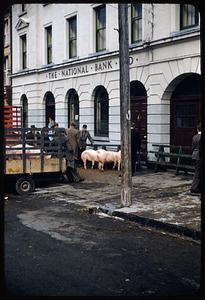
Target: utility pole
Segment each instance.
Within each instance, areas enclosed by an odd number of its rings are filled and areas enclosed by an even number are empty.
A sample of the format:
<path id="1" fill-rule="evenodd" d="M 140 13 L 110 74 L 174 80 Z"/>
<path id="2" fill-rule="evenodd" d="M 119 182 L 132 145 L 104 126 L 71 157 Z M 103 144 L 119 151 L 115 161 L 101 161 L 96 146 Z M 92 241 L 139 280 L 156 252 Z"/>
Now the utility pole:
<path id="1" fill-rule="evenodd" d="M 124 208 L 124 206 L 129 206 L 132 204 L 131 197 L 132 184 L 131 171 L 131 145 L 130 120 L 131 116 L 130 111 L 130 87 L 129 64 L 129 49 L 128 26 L 128 4 L 120 3 L 118 5 L 119 27 L 119 50 L 120 72 L 120 99 L 121 121 L 121 158 L 122 156 L 121 165 L 121 170 L 122 174 L 121 181 L 121 204 Z"/>

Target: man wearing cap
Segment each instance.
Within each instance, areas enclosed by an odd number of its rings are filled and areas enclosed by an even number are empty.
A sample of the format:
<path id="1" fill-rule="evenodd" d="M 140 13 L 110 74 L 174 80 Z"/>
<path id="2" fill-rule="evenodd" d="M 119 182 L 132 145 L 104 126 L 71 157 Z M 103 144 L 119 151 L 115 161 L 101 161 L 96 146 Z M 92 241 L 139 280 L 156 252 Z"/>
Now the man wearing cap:
<path id="1" fill-rule="evenodd" d="M 30 132 L 29 130 L 26 134 L 26 143 L 29 145 L 35 146 L 37 142 L 37 133 L 35 131 L 36 128 L 35 125 L 31 125 L 31 127 Z"/>
<path id="2" fill-rule="evenodd" d="M 76 128 L 76 124 L 73 122 L 71 123 L 69 128 L 65 128 L 65 132 L 68 138 L 73 152 L 73 156 L 76 161 L 78 158 L 79 139 L 79 130 Z"/>
<path id="3" fill-rule="evenodd" d="M 87 131 L 87 126 L 88 125 L 84 124 L 81 129 L 79 135 L 79 159 L 81 162 L 81 155 L 84 150 L 86 150 L 86 146 L 87 138 L 90 142 L 92 146 L 93 144 L 93 140 L 88 130 Z"/>
<path id="4" fill-rule="evenodd" d="M 69 128 L 65 128 L 65 132 L 70 145 L 73 153 L 74 164 L 74 168 L 72 169 L 70 169 L 70 171 L 72 174 L 74 181 L 77 182 L 82 181 L 83 179 L 80 175 L 77 170 L 78 153 L 79 145 L 79 131 L 76 127 L 76 124 L 73 122 L 72 121 Z"/>

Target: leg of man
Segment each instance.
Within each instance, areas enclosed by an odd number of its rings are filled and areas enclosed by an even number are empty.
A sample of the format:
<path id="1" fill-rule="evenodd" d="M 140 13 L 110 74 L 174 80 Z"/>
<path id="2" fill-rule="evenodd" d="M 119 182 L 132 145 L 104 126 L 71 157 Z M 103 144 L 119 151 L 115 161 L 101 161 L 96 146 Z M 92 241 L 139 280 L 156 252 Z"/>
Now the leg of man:
<path id="1" fill-rule="evenodd" d="M 200 168 L 201 164 L 199 160 L 196 160 L 195 163 L 195 171 L 191 187 L 191 192 L 195 192 L 198 193 L 200 192 Z"/>
<path id="2" fill-rule="evenodd" d="M 79 150 L 79 166 L 83 166 L 83 161 L 81 160 L 81 156 L 82 152 L 86 150 L 86 147 L 81 147 Z"/>

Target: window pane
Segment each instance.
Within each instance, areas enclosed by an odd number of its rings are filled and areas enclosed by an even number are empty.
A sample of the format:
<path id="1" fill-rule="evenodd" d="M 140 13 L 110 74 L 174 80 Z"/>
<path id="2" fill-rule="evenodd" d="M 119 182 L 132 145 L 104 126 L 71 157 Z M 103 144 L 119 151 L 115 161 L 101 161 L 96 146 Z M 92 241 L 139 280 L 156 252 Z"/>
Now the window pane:
<path id="1" fill-rule="evenodd" d="M 47 41 L 48 45 L 51 45 L 52 43 L 52 29 L 53 28 L 49 27 L 47 29 Z"/>
<path id="2" fill-rule="evenodd" d="M 78 18 L 74 17 L 69 20 L 69 56 L 70 58 L 78 56 L 77 55 L 77 19 Z"/>
<path id="3" fill-rule="evenodd" d="M 179 128 L 191 128 L 195 127 L 197 115 L 196 104 L 180 104 L 176 106 L 176 127 Z"/>
<path id="4" fill-rule="evenodd" d="M 28 127 L 28 104 L 27 99 L 23 99 L 23 104 L 22 102 L 23 110 L 23 125 L 24 129 L 26 127 Z"/>
<path id="5" fill-rule="evenodd" d="M 97 33 L 97 51 L 105 49 L 106 39 L 106 33 L 105 29 L 101 29 L 103 30 L 99 30 Z"/>
<path id="6" fill-rule="evenodd" d="M 101 7 L 97 9 L 96 10 L 96 25 L 97 29 L 99 29 L 105 27 L 106 27 L 106 10 L 104 5 L 103 7 Z"/>
<path id="7" fill-rule="evenodd" d="M 48 65 L 50 63 L 52 63 L 52 27 L 50 26 L 46 28 L 47 40 L 47 61 Z"/>
<path id="8" fill-rule="evenodd" d="M 52 48 L 49 47 L 47 52 L 48 54 L 48 56 L 47 63 L 51 63 L 52 61 Z"/>
<path id="9" fill-rule="evenodd" d="M 70 58 L 75 57 L 76 57 L 76 40 L 72 40 L 74 41 L 70 41 L 69 56 Z"/>
<path id="10" fill-rule="evenodd" d="M 132 24 L 132 42 L 136 42 L 141 40 L 142 38 L 142 20 L 140 19 L 135 21 Z"/>
<path id="11" fill-rule="evenodd" d="M 132 4 L 131 8 L 132 10 L 132 18 L 135 17 L 140 17 L 141 19 L 142 13 L 142 4 Z"/>
<path id="12" fill-rule="evenodd" d="M 108 136 L 108 132 L 109 112 L 109 104 L 107 91 L 103 88 L 102 87 L 96 92 L 95 101 L 95 134 L 101 136 Z"/>
<path id="13" fill-rule="evenodd" d="M 25 52 L 26 50 L 26 36 L 22 36 L 22 51 Z"/>
<path id="14" fill-rule="evenodd" d="M 180 8 L 181 10 L 181 28 L 184 28 L 198 25 L 198 17 L 199 13 L 197 9 L 193 5 L 187 4 L 181 4 Z"/>
<path id="15" fill-rule="evenodd" d="M 142 4 L 132 4 L 131 9 L 131 41 L 132 43 L 140 41 L 142 38 Z"/>
<path id="16" fill-rule="evenodd" d="M 101 7 L 96 9 L 96 51 L 104 50 L 106 47 L 106 7 L 104 6 Z"/>
<path id="17" fill-rule="evenodd" d="M 75 38 L 76 38 L 77 28 L 76 17 L 74 18 L 72 18 L 69 23 L 69 37 L 70 39 Z"/>
<path id="18" fill-rule="evenodd" d="M 27 66 L 27 51 L 26 47 L 27 49 L 26 39 L 26 35 L 23 35 L 21 38 L 22 55 L 22 67 L 24 70 Z"/>

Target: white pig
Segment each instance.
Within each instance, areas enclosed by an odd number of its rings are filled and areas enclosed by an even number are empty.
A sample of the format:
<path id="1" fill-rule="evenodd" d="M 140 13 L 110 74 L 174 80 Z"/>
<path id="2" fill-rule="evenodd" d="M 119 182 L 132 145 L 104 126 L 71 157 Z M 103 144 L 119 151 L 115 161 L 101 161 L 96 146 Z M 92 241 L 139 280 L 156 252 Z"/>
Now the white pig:
<path id="1" fill-rule="evenodd" d="M 107 163 L 113 162 L 114 163 L 113 168 L 114 169 L 118 163 L 118 170 L 120 170 L 121 156 L 121 151 L 115 152 L 117 151 L 107 151 L 103 149 L 98 149 L 100 150 L 97 150 L 98 155 L 97 155 L 99 163 L 99 170 L 104 171 L 104 164 Z"/>
<path id="2" fill-rule="evenodd" d="M 84 169 L 87 169 L 86 163 L 88 162 L 86 161 L 91 161 L 92 163 L 92 169 L 94 166 L 95 162 L 98 162 L 97 151 L 92 149 L 87 149 L 89 150 L 84 150 L 81 155 L 81 159 L 82 159 L 84 165 Z"/>

